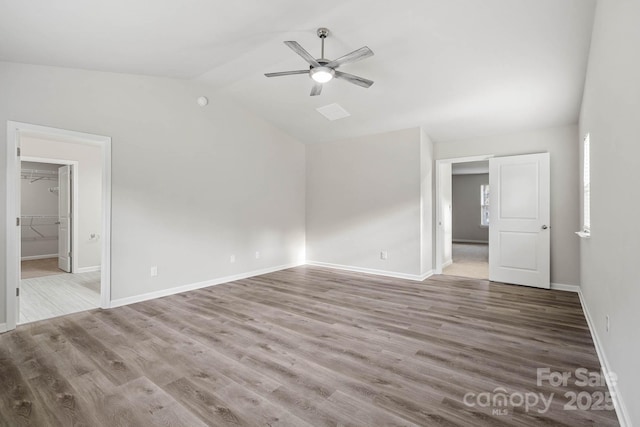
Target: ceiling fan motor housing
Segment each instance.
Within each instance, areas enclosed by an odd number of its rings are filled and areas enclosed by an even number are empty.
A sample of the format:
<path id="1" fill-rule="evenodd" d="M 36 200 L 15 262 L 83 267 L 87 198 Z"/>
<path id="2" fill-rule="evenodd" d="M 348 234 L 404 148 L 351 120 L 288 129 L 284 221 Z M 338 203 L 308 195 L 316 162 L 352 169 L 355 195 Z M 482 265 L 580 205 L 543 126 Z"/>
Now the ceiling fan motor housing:
<path id="1" fill-rule="evenodd" d="M 321 27 L 322 28 L 318 28 L 317 33 L 318 37 L 322 38 L 326 38 L 329 34 L 329 30 L 327 28 Z"/>

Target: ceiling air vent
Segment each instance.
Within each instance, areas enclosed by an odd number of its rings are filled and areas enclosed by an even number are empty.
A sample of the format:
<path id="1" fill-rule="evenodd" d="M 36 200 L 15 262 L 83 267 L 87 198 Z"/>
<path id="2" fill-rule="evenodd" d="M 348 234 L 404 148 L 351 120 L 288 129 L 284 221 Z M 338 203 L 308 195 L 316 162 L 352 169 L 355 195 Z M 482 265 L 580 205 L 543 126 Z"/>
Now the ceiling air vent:
<path id="1" fill-rule="evenodd" d="M 341 119 L 350 116 L 350 113 L 346 111 L 343 107 L 336 103 L 334 103 L 315 109 L 326 118 L 331 121 Z"/>

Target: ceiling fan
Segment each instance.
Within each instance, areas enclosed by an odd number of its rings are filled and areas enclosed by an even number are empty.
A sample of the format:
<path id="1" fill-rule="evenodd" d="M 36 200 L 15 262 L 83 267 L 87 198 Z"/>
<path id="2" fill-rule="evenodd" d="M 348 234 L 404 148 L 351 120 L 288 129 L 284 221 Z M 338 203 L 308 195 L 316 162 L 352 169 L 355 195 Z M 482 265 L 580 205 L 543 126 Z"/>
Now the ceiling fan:
<path id="1" fill-rule="evenodd" d="M 344 72 L 338 71 L 337 68 L 345 64 L 355 62 L 371 56 L 374 54 L 372 50 L 366 46 L 363 47 L 334 60 L 329 60 L 324 57 L 324 42 L 329 33 L 328 28 L 319 28 L 316 33 L 321 40 L 321 58 L 316 59 L 299 44 L 295 41 L 284 41 L 285 44 L 310 64 L 309 70 L 302 70 L 266 73 L 265 77 L 272 77 L 302 74 L 307 74 L 314 82 L 310 95 L 315 96 L 320 95 L 323 83 L 327 83 L 334 78 L 342 79 L 362 87 L 367 88 L 371 86 L 374 82 L 370 80 Z"/>

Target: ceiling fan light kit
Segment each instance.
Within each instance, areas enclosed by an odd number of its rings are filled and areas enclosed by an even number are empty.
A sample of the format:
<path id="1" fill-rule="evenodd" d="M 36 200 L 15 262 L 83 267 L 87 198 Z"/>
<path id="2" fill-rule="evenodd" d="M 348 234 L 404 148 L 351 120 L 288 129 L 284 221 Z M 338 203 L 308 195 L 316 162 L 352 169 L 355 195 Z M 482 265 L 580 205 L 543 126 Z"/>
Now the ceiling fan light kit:
<path id="1" fill-rule="evenodd" d="M 355 62 L 366 58 L 375 54 L 366 46 L 363 47 L 332 61 L 324 58 L 324 41 L 330 31 L 326 28 L 319 28 L 316 33 L 321 40 L 321 57 L 316 59 L 299 44 L 294 41 L 285 41 L 284 43 L 306 61 L 310 64 L 309 70 L 300 70 L 269 73 L 264 74 L 267 77 L 274 77 L 301 74 L 307 74 L 314 82 L 310 95 L 315 96 L 320 95 L 323 84 L 328 82 L 335 78 L 341 79 L 365 88 L 370 87 L 374 82 L 370 80 L 357 76 L 339 71 L 336 69 L 345 64 Z"/>
<path id="2" fill-rule="evenodd" d="M 335 72 L 333 69 L 326 67 L 322 66 L 320 67 L 312 68 L 310 71 L 310 77 L 315 81 L 319 83 L 325 83 L 334 78 Z"/>

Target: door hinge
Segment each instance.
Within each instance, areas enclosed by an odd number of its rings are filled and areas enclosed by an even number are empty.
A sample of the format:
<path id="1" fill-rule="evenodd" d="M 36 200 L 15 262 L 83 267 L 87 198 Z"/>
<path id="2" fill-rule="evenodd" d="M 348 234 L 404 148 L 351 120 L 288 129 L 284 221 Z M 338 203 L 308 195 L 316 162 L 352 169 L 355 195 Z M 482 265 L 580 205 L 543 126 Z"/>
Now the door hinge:
<path id="1" fill-rule="evenodd" d="M 17 217 L 16 220 L 16 226 L 20 226 L 20 217 Z"/>
<path id="2" fill-rule="evenodd" d="M 16 288 L 16 297 L 19 297 L 20 295 L 20 288 Z"/>
<path id="3" fill-rule="evenodd" d="M 21 148 L 19 147 L 17 147 L 17 156 L 20 157 L 21 155 Z"/>

